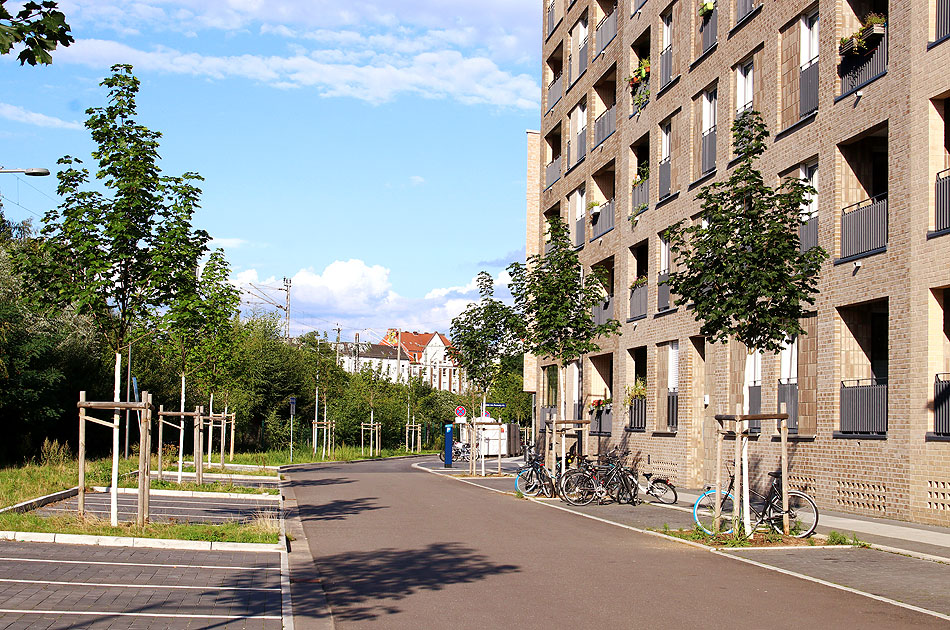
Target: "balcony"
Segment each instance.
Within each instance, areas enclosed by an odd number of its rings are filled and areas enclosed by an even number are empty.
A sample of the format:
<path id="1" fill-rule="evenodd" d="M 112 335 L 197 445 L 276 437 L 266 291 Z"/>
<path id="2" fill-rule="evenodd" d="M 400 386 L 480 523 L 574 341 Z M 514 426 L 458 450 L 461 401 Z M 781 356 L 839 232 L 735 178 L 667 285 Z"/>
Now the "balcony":
<path id="1" fill-rule="evenodd" d="M 841 97 L 847 96 L 861 87 L 884 74 L 887 70 L 888 58 L 887 50 L 888 46 L 887 30 L 885 25 L 883 37 L 876 48 L 866 53 L 857 55 L 847 54 L 842 57 L 839 67 L 839 73 L 841 77 Z"/>
<path id="2" fill-rule="evenodd" d="M 633 184 L 632 189 L 631 202 L 632 214 L 635 216 L 645 211 L 649 208 L 649 180 L 643 180 L 638 184 Z"/>
<path id="3" fill-rule="evenodd" d="M 787 425 L 789 433 L 797 434 L 798 430 L 798 402 L 799 394 L 797 378 L 790 378 L 786 379 L 780 379 L 778 383 L 778 412 L 782 412 L 782 405 L 785 404 L 785 411 L 788 415 Z"/>
<path id="4" fill-rule="evenodd" d="M 943 373 L 935 375 L 934 396 L 934 435 L 944 437 L 950 437 L 950 373 Z"/>
<path id="5" fill-rule="evenodd" d="M 559 74 L 548 86 L 548 111 L 550 111 L 560 100 L 563 94 L 563 75 Z"/>
<path id="6" fill-rule="evenodd" d="M 700 31 L 702 46 L 702 53 L 707 53 L 717 41 L 718 15 L 718 7 L 700 21 Z"/>
<path id="7" fill-rule="evenodd" d="M 679 395 L 678 388 L 669 388 L 667 394 L 667 429 L 671 432 L 676 432 L 678 428 Z"/>
<path id="8" fill-rule="evenodd" d="M 628 408 L 629 425 L 628 426 L 629 430 L 637 432 L 644 432 L 646 428 L 646 400 L 642 398 L 638 398 L 633 400 L 631 405 Z"/>
<path id="9" fill-rule="evenodd" d="M 647 304 L 648 286 L 645 284 L 630 289 L 629 312 L 629 319 L 638 319 L 646 316 L 647 310 Z"/>
<path id="10" fill-rule="evenodd" d="M 841 226 L 841 259 L 848 259 L 882 251 L 887 245 L 888 222 L 887 205 L 887 193 L 862 201 L 842 209 Z"/>
<path id="11" fill-rule="evenodd" d="M 748 414 L 762 414 L 762 409 L 761 401 L 762 399 L 762 387 L 760 381 L 755 381 L 747 387 L 748 403 Z M 761 433 L 761 420 L 749 420 L 749 429 L 750 433 Z"/>
<path id="12" fill-rule="evenodd" d="M 545 185 L 546 189 L 551 187 L 556 182 L 560 179 L 561 167 L 561 157 L 559 156 L 553 159 L 545 168 Z"/>
<path id="13" fill-rule="evenodd" d="M 936 34 L 935 41 L 939 41 L 950 36 L 950 0 L 937 0 L 936 9 Z"/>
<path id="14" fill-rule="evenodd" d="M 669 85 L 672 80 L 672 45 L 668 45 L 660 54 L 660 90 Z"/>
<path id="15" fill-rule="evenodd" d="M 701 140 L 701 161 L 702 175 L 706 175 L 716 169 L 716 125 L 703 132 Z"/>
<path id="16" fill-rule="evenodd" d="M 657 279 L 657 310 L 660 312 L 670 309 L 670 289 L 667 283 L 670 274 L 668 270 L 659 272 Z"/>
<path id="17" fill-rule="evenodd" d="M 597 51 L 595 56 L 601 54 L 609 44 L 617 36 L 617 12 L 615 6 L 613 12 L 601 20 L 596 29 L 596 35 Z"/>
<path id="18" fill-rule="evenodd" d="M 614 199 L 610 199 L 598 207 L 601 212 L 592 214 L 592 229 L 591 242 L 607 233 L 615 227 Z"/>
<path id="19" fill-rule="evenodd" d="M 589 430 L 591 434 L 611 435 L 612 429 L 612 408 L 608 406 L 594 411 L 590 411 L 590 421 Z"/>
<path id="20" fill-rule="evenodd" d="M 950 168 L 938 173 L 936 181 L 935 200 L 935 231 L 950 230 Z"/>
<path id="21" fill-rule="evenodd" d="M 595 119 L 595 136 L 594 147 L 598 146 L 616 130 L 616 106 L 612 106 Z"/>
<path id="22" fill-rule="evenodd" d="M 800 107 L 799 112 L 800 118 L 804 118 L 810 115 L 816 111 L 818 107 L 818 58 L 817 56 L 801 66 L 800 71 L 799 83 Z"/>
<path id="23" fill-rule="evenodd" d="M 611 319 L 613 319 L 614 310 L 613 301 L 613 296 L 608 296 L 604 298 L 602 303 L 597 304 L 593 307 L 592 314 L 595 324 L 596 325 L 601 325 L 606 323 Z"/>
<path id="24" fill-rule="evenodd" d="M 576 134 L 574 142 L 568 141 L 569 168 L 575 167 L 586 155 L 586 127 L 584 127 Z"/>
<path id="25" fill-rule="evenodd" d="M 661 200 L 670 196 L 671 192 L 671 158 L 668 156 L 660 161 L 659 166 L 659 197 Z"/>
<path id="26" fill-rule="evenodd" d="M 585 244 L 586 236 L 586 218 L 582 216 L 576 220 L 575 225 L 574 244 L 575 248 L 581 248 Z"/>
<path id="27" fill-rule="evenodd" d="M 799 228 L 800 244 L 800 251 L 804 252 L 818 245 L 818 215 L 813 215 L 802 223 Z"/>
<path id="28" fill-rule="evenodd" d="M 887 379 L 871 378 L 869 379 L 858 379 L 841 382 L 840 397 L 840 434 L 844 436 L 885 436 L 887 432 Z"/>
<path id="29" fill-rule="evenodd" d="M 747 16 L 751 13 L 754 7 L 753 4 L 753 0 L 737 0 L 737 6 L 736 22 L 739 23 Z"/>

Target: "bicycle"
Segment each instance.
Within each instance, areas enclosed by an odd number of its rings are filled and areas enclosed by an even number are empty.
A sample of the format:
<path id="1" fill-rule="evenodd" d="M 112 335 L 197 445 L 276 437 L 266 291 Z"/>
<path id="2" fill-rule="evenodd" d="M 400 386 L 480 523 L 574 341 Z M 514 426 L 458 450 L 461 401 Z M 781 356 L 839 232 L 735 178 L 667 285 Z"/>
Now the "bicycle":
<path id="1" fill-rule="evenodd" d="M 520 492 L 525 496 L 533 497 L 543 493 L 546 497 L 563 496 L 562 487 L 561 462 L 559 458 L 555 463 L 555 473 L 553 477 L 541 462 L 541 457 L 534 445 L 529 445 L 526 449 L 527 463 L 518 470 L 515 483 L 516 490 Z M 576 447 L 572 448 L 567 454 L 566 460 L 569 467 L 576 461 Z"/>
<path id="2" fill-rule="evenodd" d="M 470 445 L 464 442 L 453 442 L 452 449 L 452 461 L 470 461 L 472 458 L 472 453 Z M 444 462 L 445 458 L 444 450 L 439 450 L 439 459 Z M 478 446 L 476 445 L 474 456 L 476 460 L 479 456 L 480 452 Z"/>
<path id="3" fill-rule="evenodd" d="M 767 473 L 771 478 L 769 492 L 764 496 L 750 488 L 750 510 L 753 524 L 749 533 L 742 532 L 743 537 L 750 536 L 765 524 L 777 533 L 784 533 L 784 517 L 787 513 L 789 519 L 790 535 L 796 538 L 807 538 L 814 532 L 818 523 L 819 515 L 817 507 L 813 499 L 807 493 L 791 489 L 788 494 L 788 512 L 782 509 L 781 471 L 775 471 Z M 717 489 L 707 486 L 705 491 L 695 502 L 693 511 L 695 524 L 707 534 L 714 534 L 715 506 Z M 734 487 L 734 474 L 730 473 L 730 479 L 725 492 L 717 491 L 722 496 L 720 533 L 731 534 L 734 528 L 730 518 L 734 508 L 734 498 L 731 493 Z"/>
<path id="4" fill-rule="evenodd" d="M 588 505 L 596 498 L 600 501 L 612 500 L 621 503 L 635 503 L 637 499 L 637 486 L 633 471 L 622 466 L 621 461 L 629 455 L 629 451 L 621 452 L 616 447 L 604 455 L 605 464 L 597 465 L 582 460 L 580 467 L 567 471 L 564 476 L 562 483 L 563 499 L 571 505 L 580 506 Z"/>

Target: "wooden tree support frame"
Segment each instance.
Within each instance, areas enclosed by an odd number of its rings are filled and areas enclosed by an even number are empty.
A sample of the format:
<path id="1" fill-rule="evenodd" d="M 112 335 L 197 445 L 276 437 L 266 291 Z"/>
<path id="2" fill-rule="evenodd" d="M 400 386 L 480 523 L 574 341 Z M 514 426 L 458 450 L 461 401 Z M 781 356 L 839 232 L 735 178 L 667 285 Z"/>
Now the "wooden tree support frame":
<path id="1" fill-rule="evenodd" d="M 335 454 L 335 436 L 336 420 L 312 421 L 313 435 L 313 454 L 316 455 L 317 451 L 317 446 L 320 442 L 321 430 L 323 439 L 321 449 L 322 459 L 327 460 L 329 455 L 331 459 Z"/>
<path id="2" fill-rule="evenodd" d="M 229 414 L 226 407 L 223 413 L 213 413 L 203 416 L 203 429 L 206 429 L 207 449 L 207 464 L 210 471 L 212 464 L 212 449 L 214 437 L 214 430 L 219 428 L 219 464 L 222 471 L 226 468 L 224 462 L 228 433 L 227 428 L 230 422 L 231 428 L 231 459 L 233 460 L 234 441 L 235 429 L 234 431 L 235 414 Z"/>
<path id="3" fill-rule="evenodd" d="M 365 455 L 365 439 L 368 434 L 369 442 L 370 456 L 378 456 L 380 453 L 381 429 L 381 423 L 372 421 L 361 423 L 361 456 Z"/>
<path id="4" fill-rule="evenodd" d="M 196 407 L 194 412 L 178 412 L 164 411 L 164 407 L 160 405 L 158 415 L 158 466 L 157 464 L 159 481 L 163 480 L 163 426 L 167 425 L 174 429 L 179 429 L 177 484 L 181 485 L 182 481 L 183 455 L 185 427 L 185 417 L 197 418 L 200 414 L 199 407 Z M 165 419 L 166 418 L 179 418 L 179 423 L 176 424 Z"/>
<path id="5" fill-rule="evenodd" d="M 749 421 L 777 420 L 780 424 L 781 454 L 780 458 L 782 491 L 783 527 L 785 535 L 789 535 L 788 502 L 788 416 L 783 402 L 780 413 L 772 414 L 716 414 L 715 419 L 718 423 L 716 455 L 716 502 L 714 514 L 714 532 L 721 530 L 723 442 L 726 435 L 735 435 L 733 505 L 733 531 L 738 532 L 740 516 L 740 504 L 744 508 L 742 525 L 747 533 L 751 529 L 749 503 L 748 456 Z M 733 426 L 732 430 L 727 429 L 729 422 Z"/>
<path id="6" fill-rule="evenodd" d="M 138 497 L 137 524 L 142 527 L 148 519 L 148 509 L 150 462 L 150 430 L 152 415 L 152 396 L 146 391 L 142 391 L 142 402 L 118 402 L 86 401 L 86 391 L 81 391 L 77 405 L 79 412 L 78 492 L 78 515 L 84 518 L 85 508 L 85 476 L 86 422 L 88 421 L 111 428 L 113 433 L 112 448 L 112 465 L 110 489 L 110 522 L 113 527 L 118 526 L 118 511 L 117 500 L 120 416 L 119 412 L 123 410 L 141 411 L 140 430 Z M 96 410 L 113 411 L 112 423 L 91 416 L 88 412 Z"/>
<path id="7" fill-rule="evenodd" d="M 484 427 L 498 427 L 498 438 L 495 439 L 498 443 L 497 464 L 497 474 L 501 475 L 501 451 L 502 433 L 501 428 L 506 423 L 498 422 L 475 422 L 471 425 L 475 428 L 471 433 L 476 436 L 476 444 L 485 441 L 486 447 L 484 451 L 479 447 L 479 459 L 481 462 L 481 477 L 486 476 L 485 465 L 485 461 L 487 454 L 487 439 L 483 439 L 482 435 L 484 431 Z M 475 459 L 474 455 L 471 459 L 470 470 L 473 477 L 475 473 Z M 469 451 L 474 454 L 475 450 Z"/>
<path id="8" fill-rule="evenodd" d="M 580 434 L 580 438 L 583 444 L 584 453 L 578 452 L 578 455 L 588 456 L 587 450 L 589 443 L 589 430 L 591 421 L 585 419 L 581 420 L 554 420 L 552 423 L 552 430 L 549 438 L 551 445 L 550 452 L 556 456 L 559 445 L 562 476 L 566 470 L 566 439 L 568 433 Z M 554 476 L 554 459 L 553 457 L 550 465 L 552 477 Z"/>
<path id="9" fill-rule="evenodd" d="M 405 424 L 405 450 L 408 452 L 421 452 L 422 430 L 422 425 L 414 422 Z"/>

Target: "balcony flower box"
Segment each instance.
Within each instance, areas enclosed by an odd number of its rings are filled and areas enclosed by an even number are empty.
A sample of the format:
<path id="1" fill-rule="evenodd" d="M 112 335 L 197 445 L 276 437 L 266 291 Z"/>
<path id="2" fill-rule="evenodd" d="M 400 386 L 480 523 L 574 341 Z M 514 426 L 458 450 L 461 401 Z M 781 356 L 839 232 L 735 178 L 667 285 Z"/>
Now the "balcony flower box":
<path id="1" fill-rule="evenodd" d="M 638 277 L 630 286 L 631 291 L 632 290 L 647 284 L 648 280 L 646 275 Z"/>
<path id="2" fill-rule="evenodd" d="M 879 16 L 869 16 L 868 21 L 865 25 L 851 36 L 842 38 L 839 43 L 839 53 L 841 56 L 862 54 L 874 50 L 886 31 L 886 18 Z"/>
<path id="3" fill-rule="evenodd" d="M 709 15 L 714 11 L 715 7 L 715 1 L 706 1 L 700 3 L 698 12 L 700 17 L 704 18 Z"/>
<path id="4" fill-rule="evenodd" d="M 589 202 L 587 208 L 592 218 L 599 216 L 600 212 L 601 212 L 600 203 L 596 202 Z"/>

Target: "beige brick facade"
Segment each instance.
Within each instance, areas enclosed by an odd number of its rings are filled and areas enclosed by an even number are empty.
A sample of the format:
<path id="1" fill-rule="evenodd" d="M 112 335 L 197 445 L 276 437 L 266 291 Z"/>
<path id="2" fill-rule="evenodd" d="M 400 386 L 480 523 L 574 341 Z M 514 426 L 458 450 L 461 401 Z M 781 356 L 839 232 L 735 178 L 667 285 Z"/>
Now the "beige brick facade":
<path id="1" fill-rule="evenodd" d="M 706 183 L 728 179 L 733 156 L 729 131 L 737 110 L 750 99 L 770 129 L 769 148 L 758 166 L 772 184 L 817 160 L 817 242 L 831 255 L 823 267 L 814 316 L 802 322 L 809 334 L 798 340 L 794 375 L 778 355 L 764 355 L 758 377 L 762 412 L 778 410 L 781 378 L 797 383 L 798 438 L 791 444 L 791 482 L 812 494 L 823 508 L 950 526 L 950 442 L 935 433 L 935 407 L 949 402 L 935 401 L 935 375 L 950 371 L 950 237 L 937 230 L 938 174 L 950 165 L 950 144 L 945 99 L 950 97 L 950 42 L 940 39 L 947 28 L 936 23 L 938 0 L 789 0 L 752 3 L 753 10 L 740 21 L 741 0 L 718 0 L 716 44 L 703 50 L 697 0 L 548 0 L 544 8 L 540 147 L 529 142 L 528 253 L 543 249 L 543 214 L 558 214 L 573 227 L 578 218 L 567 197 L 583 186 L 587 201 L 613 201 L 613 228 L 596 237 L 589 213 L 585 213 L 584 243 L 578 254 L 585 266 L 602 265 L 612 270 L 614 318 L 622 322 L 622 335 L 601 342 L 602 350 L 583 361 L 583 392 L 567 406 L 607 395 L 614 400 L 611 430 L 591 440 L 590 452 L 621 442 L 654 467 L 675 469 L 678 484 L 694 488 L 715 479 L 715 414 L 732 412 L 751 396 L 746 371 L 747 350 L 738 343 L 714 345 L 699 337 L 699 326 L 686 308 L 659 310 L 658 275 L 665 261 L 658 235 L 672 223 L 698 216 L 697 191 Z M 839 40 L 852 34 L 868 12 L 887 14 L 886 35 L 870 44 L 887 53 L 854 58 L 839 56 Z M 623 391 L 634 382 L 635 353 L 646 352 L 647 416 L 645 431 L 630 431 Z M 817 113 L 802 116 L 806 95 L 808 16 L 818 10 Z M 859 412 L 852 427 L 842 416 L 862 408 L 852 401 L 853 384 L 887 399 L 883 432 Z M 765 423 L 750 449 L 752 465 L 759 477 L 779 464 L 774 426 Z M 636 115 L 628 81 L 643 50 L 650 50 L 650 102 Z M 637 155 L 649 155 L 649 209 L 630 221 Z M 717 92 L 715 169 L 704 174 L 702 142 L 711 122 L 702 102 L 711 87 Z M 631 318 L 629 285 L 645 271 L 648 278 L 646 317 Z M 573 165 L 577 139 L 569 115 L 582 102 L 586 107 L 586 155 Z M 670 194 L 661 199 L 662 160 L 669 154 Z M 617 18 L 617 34 L 608 42 L 598 40 L 598 23 L 610 34 L 609 19 Z M 607 116 L 600 119 L 614 101 L 615 130 L 603 139 Z M 661 85 L 667 42 L 672 56 L 669 84 Z M 751 83 L 740 86 L 739 67 L 752 59 Z M 560 74 L 560 99 L 549 103 L 547 88 Z M 663 124 L 671 123 L 668 152 L 664 146 Z M 677 401 L 671 419 L 668 401 Z"/>

